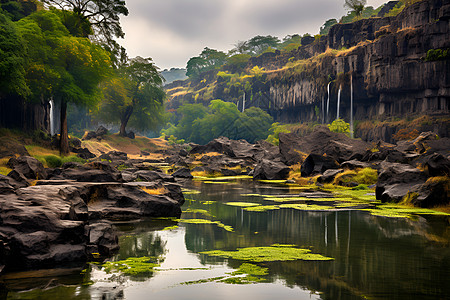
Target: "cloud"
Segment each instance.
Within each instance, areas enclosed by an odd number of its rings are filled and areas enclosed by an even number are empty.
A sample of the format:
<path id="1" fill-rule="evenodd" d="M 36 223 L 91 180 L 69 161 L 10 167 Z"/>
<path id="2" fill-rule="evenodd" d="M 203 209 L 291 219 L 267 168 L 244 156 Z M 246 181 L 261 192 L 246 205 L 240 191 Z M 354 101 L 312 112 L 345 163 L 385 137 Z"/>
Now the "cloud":
<path id="1" fill-rule="evenodd" d="M 340 17 L 345 14 L 343 1 L 329 0 L 202 0 L 127 0 L 127 6 L 131 15 L 120 20 L 126 34 L 125 40 L 119 41 L 127 50 L 131 57 L 138 56 L 153 57 L 157 65 L 163 68 L 178 67 L 184 67 L 189 58 L 198 55 L 205 46 L 224 51 L 231 49 L 238 40 L 247 40 L 256 35 L 273 35 L 282 38 L 287 35 L 296 33 L 301 34 L 307 33 L 316 34 L 321 26 L 327 19 Z M 379 6 L 384 0 L 369 0 L 368 5 Z"/>

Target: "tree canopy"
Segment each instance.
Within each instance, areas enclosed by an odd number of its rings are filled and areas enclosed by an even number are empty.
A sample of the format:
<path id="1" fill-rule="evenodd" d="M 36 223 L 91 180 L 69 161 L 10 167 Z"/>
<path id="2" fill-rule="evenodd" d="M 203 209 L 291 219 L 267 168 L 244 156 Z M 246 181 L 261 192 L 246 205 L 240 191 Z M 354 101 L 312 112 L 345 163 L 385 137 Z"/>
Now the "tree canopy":
<path id="1" fill-rule="evenodd" d="M 165 118 L 163 103 L 165 98 L 165 93 L 162 88 L 162 84 L 163 80 L 157 68 L 150 58 L 136 57 L 118 69 L 115 76 L 103 84 L 102 88 L 103 92 L 103 100 L 99 108 L 98 117 L 105 121 L 115 123 L 120 123 L 120 134 L 127 137 L 126 127 L 129 123 L 133 127 L 140 130 L 155 129 Z"/>
<path id="2" fill-rule="evenodd" d="M 199 56 L 191 58 L 188 62 L 186 67 L 187 71 L 186 75 L 190 77 L 195 77 L 202 73 L 216 68 L 222 66 L 226 62 L 227 56 L 224 52 L 219 51 L 206 47 L 205 47 Z"/>
<path id="3" fill-rule="evenodd" d="M 344 7 L 354 12 L 356 12 L 355 13 L 357 17 L 361 15 L 367 2 L 367 0 L 345 0 Z"/>

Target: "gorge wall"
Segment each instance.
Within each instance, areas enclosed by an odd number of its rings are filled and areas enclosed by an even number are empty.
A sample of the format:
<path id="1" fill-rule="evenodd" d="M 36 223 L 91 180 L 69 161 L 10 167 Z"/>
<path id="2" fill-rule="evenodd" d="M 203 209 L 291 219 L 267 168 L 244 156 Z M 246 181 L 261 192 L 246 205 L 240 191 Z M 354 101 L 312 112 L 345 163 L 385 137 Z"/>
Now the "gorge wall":
<path id="1" fill-rule="evenodd" d="M 363 19 L 352 23 L 334 25 L 327 36 L 302 41 L 302 45 L 296 51 L 267 53 L 249 60 L 247 71 L 255 66 L 264 67 L 264 74 L 251 80 L 251 88 L 241 89 L 231 86 L 221 77 L 208 74 L 199 82 L 192 81 L 176 82 L 167 87 L 171 96 L 169 108 L 174 108 L 182 102 L 199 102 L 209 97 L 235 102 L 242 106 L 241 98 L 245 96 L 247 105 L 263 106 L 279 121 L 287 123 L 316 121 L 321 122 L 329 122 L 336 118 L 338 91 L 341 86 L 340 117 L 350 122 L 350 82 L 353 82 L 354 120 L 382 120 L 400 118 L 411 118 L 422 115 L 448 117 L 450 105 L 450 51 L 443 52 L 450 48 L 450 2 L 443 0 L 424 0 L 407 7 L 397 16 L 391 17 Z M 432 127 L 442 136 L 449 136 L 448 122 L 444 121 Z M 178 87 L 188 86 L 192 89 L 197 83 L 202 90 L 198 93 L 184 92 L 176 92 Z M 377 138 L 373 133 L 364 132 L 362 128 L 356 130 L 357 135 L 366 139 Z M 329 106 L 327 88 L 330 83 Z M 384 138 L 381 131 L 378 138 Z"/>

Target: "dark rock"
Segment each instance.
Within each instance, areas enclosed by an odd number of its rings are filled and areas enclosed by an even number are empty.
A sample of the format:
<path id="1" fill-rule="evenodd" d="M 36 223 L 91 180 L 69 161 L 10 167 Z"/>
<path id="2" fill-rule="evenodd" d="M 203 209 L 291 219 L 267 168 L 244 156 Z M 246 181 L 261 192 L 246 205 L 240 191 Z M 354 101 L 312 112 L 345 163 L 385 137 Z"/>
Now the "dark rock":
<path id="1" fill-rule="evenodd" d="M 133 131 L 129 131 L 127 134 L 127 137 L 131 139 L 135 139 L 135 133 Z"/>
<path id="2" fill-rule="evenodd" d="M 349 169 L 352 170 L 366 168 L 370 167 L 371 166 L 367 163 L 358 161 L 359 160 L 352 160 L 350 161 L 346 161 L 342 163 L 341 162 L 341 167 L 345 169 Z"/>
<path id="3" fill-rule="evenodd" d="M 135 173 L 137 179 L 135 180 L 146 181 L 150 181 L 148 182 L 156 181 L 175 182 L 175 180 L 173 176 L 161 172 L 145 170 L 141 170 L 136 172 Z"/>
<path id="4" fill-rule="evenodd" d="M 13 171 L 9 173 L 13 175 L 13 177 L 1 175 L 0 173 L 0 182 L 3 183 L 3 187 L 5 188 L 5 192 L 11 187 L 14 189 L 16 189 L 29 186 L 27 179 L 20 174 L 14 171 Z M 17 178 L 18 179 L 20 180 L 18 182 Z M 0 192 L 1 196 L 2 192 Z"/>
<path id="5" fill-rule="evenodd" d="M 146 151 L 141 151 L 141 156 L 146 156 L 150 155 L 150 153 Z"/>
<path id="6" fill-rule="evenodd" d="M 450 181 L 449 177 L 443 177 L 437 177 L 428 179 L 426 183 L 420 186 L 416 191 L 416 197 L 413 196 L 411 201 L 415 206 L 424 207 L 431 207 L 450 204 Z"/>
<path id="7" fill-rule="evenodd" d="M 362 141 L 349 138 L 344 134 L 331 132 L 328 128 L 321 126 L 317 126 L 312 133 L 306 136 L 302 137 L 292 133 L 279 133 L 279 145 L 282 161 L 289 165 L 292 165 L 298 163 L 302 163 L 308 154 L 313 153 L 319 154 L 321 155 L 326 154 L 327 157 L 331 157 L 340 162 L 348 161 L 354 159 L 361 160 L 366 152 L 370 147 L 368 144 Z"/>
<path id="8" fill-rule="evenodd" d="M 25 147 L 20 143 L 13 139 L 6 136 L 2 136 L 1 138 L 0 136 L 0 158 L 7 157 L 12 157 L 16 155 L 25 156 L 29 156 L 29 154 Z"/>
<path id="9" fill-rule="evenodd" d="M 193 177 L 189 169 L 185 168 L 182 168 L 173 173 L 172 176 L 176 178 L 185 178 L 192 179 Z"/>
<path id="10" fill-rule="evenodd" d="M 21 156 L 17 158 L 12 158 L 8 161 L 7 165 L 12 169 L 22 175 L 28 179 L 34 180 L 41 179 L 47 179 L 47 173 L 44 167 L 41 162 L 34 158 L 29 156 Z"/>
<path id="11" fill-rule="evenodd" d="M 77 138 L 72 136 L 72 137 L 69 138 L 69 146 L 72 148 L 80 148 L 82 143 L 80 139 Z"/>
<path id="12" fill-rule="evenodd" d="M 103 159 L 109 161 L 124 161 L 128 159 L 127 153 L 118 151 L 110 151 L 110 152 L 103 154 L 99 156 L 99 160 Z"/>
<path id="13" fill-rule="evenodd" d="M 114 173 L 102 170 L 83 168 L 78 169 L 72 168 L 62 170 L 61 174 L 51 177 L 52 180 L 59 179 L 66 179 L 73 180 L 79 182 L 121 182 L 121 174 L 118 172 L 114 172 Z"/>
<path id="14" fill-rule="evenodd" d="M 239 174 L 236 171 L 228 169 L 221 169 L 220 172 L 221 173 L 225 176 L 236 176 Z"/>
<path id="15" fill-rule="evenodd" d="M 179 155 L 185 157 L 189 155 L 189 152 L 184 149 L 182 149 L 179 151 Z"/>
<path id="16" fill-rule="evenodd" d="M 341 169 L 327 169 L 321 176 L 317 178 L 317 182 L 322 183 L 331 183 L 334 179 L 336 175 L 343 172 L 345 170 Z"/>
<path id="17" fill-rule="evenodd" d="M 87 132 L 86 132 L 82 138 L 84 140 L 89 140 L 93 139 L 97 137 L 96 133 L 93 131 L 89 131 Z"/>
<path id="18" fill-rule="evenodd" d="M 432 177 L 437 176 L 441 176 L 450 175 L 450 160 L 440 154 L 436 153 L 435 153 L 430 156 L 428 156 L 423 164 L 424 171 L 426 175 Z"/>
<path id="19" fill-rule="evenodd" d="M 301 176 L 306 177 L 321 174 L 329 169 L 338 169 L 339 165 L 333 157 L 320 155 L 321 154 L 311 153 L 304 161 L 301 166 Z"/>
<path id="20" fill-rule="evenodd" d="M 87 254 L 93 257 L 92 253 L 99 253 L 103 257 L 110 257 L 115 252 L 119 249 L 118 238 L 110 222 L 104 221 L 100 221 L 96 222 L 93 222 L 87 226 L 88 233 L 88 241 Z"/>
<path id="21" fill-rule="evenodd" d="M 262 159 L 258 164 L 254 170 L 253 175 L 253 179 L 264 180 L 279 180 L 286 179 L 290 172 L 290 168 L 284 164 L 279 162 L 275 162 L 264 159 Z"/>
<path id="22" fill-rule="evenodd" d="M 383 162 L 381 165 L 381 169 L 379 172 L 378 181 L 376 187 L 376 198 L 384 202 L 399 202 L 409 192 L 416 191 L 427 179 L 425 173 L 409 165 L 404 164 Z"/>
<path id="23" fill-rule="evenodd" d="M 312 44 L 315 40 L 315 38 L 311 36 L 306 35 L 301 38 L 301 44 L 303 45 L 307 45 Z"/>
<path id="24" fill-rule="evenodd" d="M 79 157 L 87 160 L 88 159 L 94 158 L 97 156 L 91 152 L 90 151 L 89 149 L 85 148 L 74 148 L 70 150 L 73 152 L 78 154 L 76 155 Z"/>
<path id="25" fill-rule="evenodd" d="M 108 129 L 107 129 L 103 126 L 99 126 L 97 130 L 95 132 L 97 139 L 98 137 L 102 137 L 107 134 L 108 134 Z"/>

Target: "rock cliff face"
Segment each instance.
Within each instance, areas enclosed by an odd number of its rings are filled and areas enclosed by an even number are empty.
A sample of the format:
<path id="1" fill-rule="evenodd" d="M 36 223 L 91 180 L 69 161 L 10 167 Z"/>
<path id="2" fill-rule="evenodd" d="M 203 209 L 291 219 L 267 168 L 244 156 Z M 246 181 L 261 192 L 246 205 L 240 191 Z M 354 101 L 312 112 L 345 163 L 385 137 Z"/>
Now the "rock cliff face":
<path id="1" fill-rule="evenodd" d="M 250 59 L 247 69 L 257 66 L 264 67 L 266 71 L 262 79 L 252 82 L 251 99 L 247 91 L 247 105 L 260 106 L 270 111 L 277 121 L 288 122 L 301 122 L 310 121 L 329 122 L 337 117 L 338 95 L 341 88 L 339 116 L 349 122 L 350 118 L 351 81 L 352 83 L 354 104 L 353 111 L 355 120 L 406 118 L 423 115 L 448 116 L 450 105 L 450 55 L 435 57 L 426 54 L 430 51 L 450 49 L 450 2 L 442 0 L 423 0 L 404 9 L 398 16 L 392 17 L 363 19 L 349 24 L 337 24 L 331 28 L 328 36 L 322 36 L 295 51 L 269 53 Z M 221 84 L 221 78 L 216 77 L 217 83 L 211 97 L 236 102 L 243 93 Z M 172 106 L 185 101 L 192 102 L 195 95 L 181 93 L 172 98 Z M 437 130 L 440 135 L 448 136 L 448 126 L 440 126 Z M 171 88 L 186 85 L 186 82 L 176 82 Z M 327 89 L 328 83 L 330 91 L 329 95 Z M 198 102 L 202 100 L 200 95 Z"/>

